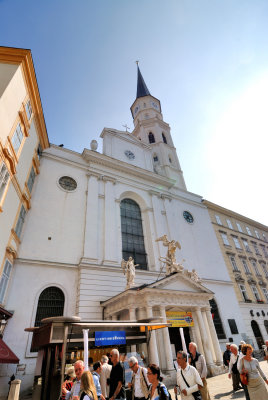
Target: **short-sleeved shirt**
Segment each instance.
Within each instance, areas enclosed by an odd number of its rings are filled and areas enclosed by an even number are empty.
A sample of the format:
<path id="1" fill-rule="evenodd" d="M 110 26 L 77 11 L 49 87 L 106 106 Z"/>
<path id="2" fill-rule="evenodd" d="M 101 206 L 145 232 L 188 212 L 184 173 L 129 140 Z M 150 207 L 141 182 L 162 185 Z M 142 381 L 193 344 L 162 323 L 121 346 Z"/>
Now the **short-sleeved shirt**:
<path id="1" fill-rule="evenodd" d="M 110 390 L 109 397 L 112 397 L 118 385 L 118 382 L 122 382 L 122 386 L 120 391 L 117 395 L 116 398 L 118 399 L 127 397 L 125 395 L 125 387 L 124 389 L 125 381 L 125 376 L 124 369 L 120 362 L 113 366 L 112 368 L 110 376 Z"/>

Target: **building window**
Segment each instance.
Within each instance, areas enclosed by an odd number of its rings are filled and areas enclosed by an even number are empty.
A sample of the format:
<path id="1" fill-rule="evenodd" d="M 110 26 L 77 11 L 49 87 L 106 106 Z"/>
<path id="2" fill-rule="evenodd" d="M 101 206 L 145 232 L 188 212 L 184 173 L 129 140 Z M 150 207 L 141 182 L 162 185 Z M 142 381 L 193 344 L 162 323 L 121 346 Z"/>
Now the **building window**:
<path id="1" fill-rule="evenodd" d="M 229 326 L 230 328 L 231 334 L 237 334 L 239 333 L 237 327 L 235 319 L 228 319 Z"/>
<path id="2" fill-rule="evenodd" d="M 220 217 L 217 215 L 215 215 L 216 221 L 218 225 L 222 225 L 222 223 Z"/>
<path id="3" fill-rule="evenodd" d="M 227 235 L 225 233 L 221 233 L 222 238 L 224 245 L 230 246 L 230 243 L 229 243 Z"/>
<path id="4" fill-rule="evenodd" d="M 156 162 L 158 162 L 158 156 L 156 155 L 153 156 L 153 161 Z"/>
<path id="5" fill-rule="evenodd" d="M 238 267 L 236 263 L 235 257 L 234 256 L 230 256 L 231 265 L 232 265 L 234 271 L 239 271 Z"/>
<path id="6" fill-rule="evenodd" d="M 11 273 L 12 264 L 11 263 L 8 259 L 6 259 L 2 275 L 0 282 L 0 303 L 3 304 L 3 303 L 7 288 Z"/>
<path id="7" fill-rule="evenodd" d="M 255 230 L 255 234 L 258 239 L 260 239 L 260 238 L 259 234 L 257 230 Z"/>
<path id="8" fill-rule="evenodd" d="M 268 257 L 268 254 L 264 245 L 260 245 L 262 249 L 263 253 L 265 257 Z"/>
<path id="9" fill-rule="evenodd" d="M 239 241 L 237 237 L 233 237 L 233 239 L 235 246 L 237 249 L 241 249 L 241 246 Z"/>
<path id="10" fill-rule="evenodd" d="M 162 131 L 162 138 L 164 143 L 167 144 L 167 140 L 165 135 Z"/>
<path id="11" fill-rule="evenodd" d="M 225 339 L 226 337 L 222 323 L 220 315 L 218 309 L 216 301 L 213 299 L 211 300 L 209 300 L 209 301 L 211 308 L 211 312 L 213 320 L 218 339 Z"/>
<path id="12" fill-rule="evenodd" d="M 233 229 L 233 227 L 231 222 L 228 218 L 226 221 L 229 228 L 232 229 Z"/>
<path id="13" fill-rule="evenodd" d="M 41 326 L 41 321 L 45 318 L 58 316 L 62 316 L 64 311 L 64 305 L 65 299 L 64 294 L 61 289 L 57 287 L 51 286 L 42 291 L 39 297 L 34 327 L 38 327 Z"/>
<path id="14" fill-rule="evenodd" d="M 240 224 L 237 222 L 236 223 L 237 227 L 239 232 L 243 233 L 243 231 Z"/>
<path id="15" fill-rule="evenodd" d="M 266 299 L 267 303 L 268 301 L 268 292 L 266 288 L 264 287 L 263 286 L 262 290 Z"/>
<path id="16" fill-rule="evenodd" d="M 264 325 L 267 333 L 268 335 L 268 320 L 264 320 Z"/>
<path id="17" fill-rule="evenodd" d="M 250 274 L 251 273 L 249 268 L 247 264 L 247 261 L 246 260 L 242 258 L 241 261 L 242 263 L 246 274 Z"/>
<path id="18" fill-rule="evenodd" d="M 254 248 L 255 252 L 257 255 L 261 255 L 261 253 L 257 245 L 257 243 L 253 242 L 252 243 L 252 244 Z"/>
<path id="19" fill-rule="evenodd" d="M 264 233 L 262 234 L 264 241 L 268 242 L 267 241 L 267 239 L 265 234 Z"/>
<path id="20" fill-rule="evenodd" d="M 9 173 L 7 168 L 4 162 L 3 162 L 0 167 L 0 202 L 1 200 L 8 182 L 9 177 Z"/>
<path id="21" fill-rule="evenodd" d="M 257 263 L 253 260 L 251 260 L 251 263 L 255 271 L 256 275 L 261 276 L 261 275 L 258 269 Z"/>
<path id="22" fill-rule="evenodd" d="M 22 204 L 19 216 L 15 229 L 15 231 L 18 237 L 20 238 L 21 233 L 25 218 L 26 214 L 26 211 L 23 205 Z"/>
<path id="23" fill-rule="evenodd" d="M 172 160 L 171 156 L 169 156 L 169 160 L 170 164 L 172 164 Z"/>
<path id="24" fill-rule="evenodd" d="M 239 286 L 242 296 L 244 300 L 244 301 L 248 301 L 249 299 L 248 295 L 247 294 L 245 285 L 241 284 L 239 284 Z"/>
<path id="25" fill-rule="evenodd" d="M 264 272 L 266 278 L 268 278 L 268 271 L 265 264 L 263 263 L 261 263 L 262 268 Z"/>
<path id="26" fill-rule="evenodd" d="M 130 256 L 134 258 L 136 264 L 139 264 L 138 269 L 147 269 L 147 257 L 145 249 L 143 231 L 141 214 L 139 205 L 134 201 L 130 199 L 125 199 L 121 201 L 120 209 L 121 211 L 121 221 L 122 243 L 122 256 L 127 261 Z"/>
<path id="27" fill-rule="evenodd" d="M 256 286 L 255 285 L 251 285 L 251 288 L 253 293 L 256 300 L 259 301 L 261 300 L 259 293 Z"/>
<path id="28" fill-rule="evenodd" d="M 32 109 L 31 105 L 30 100 L 28 100 L 25 107 L 28 120 L 30 120 L 32 115 Z"/>
<path id="29" fill-rule="evenodd" d="M 32 190 L 36 174 L 35 176 L 35 172 L 34 169 L 32 166 L 31 170 L 27 183 L 28 188 L 30 193 L 32 192 Z"/>
<path id="30" fill-rule="evenodd" d="M 248 235 L 252 236 L 252 234 L 249 227 L 247 225 L 246 228 Z"/>
<path id="31" fill-rule="evenodd" d="M 242 241 L 244 245 L 245 249 L 247 252 L 251 252 L 249 245 L 247 241 L 248 240 L 242 239 Z"/>
<path id="32" fill-rule="evenodd" d="M 155 138 L 153 133 L 151 131 L 148 136 L 149 139 L 149 143 L 155 143 Z"/>
<path id="33" fill-rule="evenodd" d="M 20 123 L 19 123 L 12 137 L 11 142 L 14 149 L 15 153 L 17 153 L 20 147 L 21 143 L 23 139 L 23 134 L 22 129 Z"/>

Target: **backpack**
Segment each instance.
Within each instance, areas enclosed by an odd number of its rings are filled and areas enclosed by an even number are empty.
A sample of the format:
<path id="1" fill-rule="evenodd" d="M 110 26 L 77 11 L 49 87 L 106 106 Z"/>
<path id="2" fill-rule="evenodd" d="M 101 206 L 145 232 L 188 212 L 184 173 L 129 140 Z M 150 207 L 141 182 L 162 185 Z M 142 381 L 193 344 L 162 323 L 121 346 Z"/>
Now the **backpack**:
<path id="1" fill-rule="evenodd" d="M 172 398 L 170 393 L 166 387 L 163 383 L 160 383 L 157 388 L 159 397 L 159 400 L 163 400 L 163 397 L 166 396 L 164 397 L 168 396 L 169 400 L 172 400 Z M 162 398 L 161 396 L 162 393 Z M 164 393 L 164 396 L 163 395 Z"/>

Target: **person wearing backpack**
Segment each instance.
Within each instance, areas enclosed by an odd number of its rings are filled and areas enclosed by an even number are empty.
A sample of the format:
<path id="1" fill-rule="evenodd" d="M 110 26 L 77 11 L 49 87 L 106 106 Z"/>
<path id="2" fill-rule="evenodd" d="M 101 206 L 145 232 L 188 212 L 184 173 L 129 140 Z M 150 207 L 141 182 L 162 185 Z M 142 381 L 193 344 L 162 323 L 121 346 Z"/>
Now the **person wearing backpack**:
<path id="1" fill-rule="evenodd" d="M 128 386 L 131 390 L 131 400 L 145 400 L 148 398 L 149 394 L 149 383 L 147 375 L 147 369 L 140 366 L 139 366 L 137 358 L 135 356 L 131 356 L 128 362 L 129 362 L 129 366 L 132 371 L 132 374 L 131 383 L 128 384 Z"/>
<path id="2" fill-rule="evenodd" d="M 166 387 L 162 382 L 162 378 L 160 375 L 160 367 L 155 364 L 149 364 L 147 371 L 147 375 L 150 385 L 149 399 L 152 400 L 171 400 L 171 396 Z"/>

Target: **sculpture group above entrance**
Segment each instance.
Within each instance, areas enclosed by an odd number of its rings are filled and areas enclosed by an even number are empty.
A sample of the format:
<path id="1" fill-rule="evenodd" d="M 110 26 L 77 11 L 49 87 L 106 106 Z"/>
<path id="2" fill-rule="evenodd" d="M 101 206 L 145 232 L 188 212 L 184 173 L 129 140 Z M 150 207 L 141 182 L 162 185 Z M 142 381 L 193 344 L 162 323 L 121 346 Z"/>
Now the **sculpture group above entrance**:
<path id="1" fill-rule="evenodd" d="M 196 282 L 200 283 L 202 281 L 201 280 L 195 270 L 194 268 L 191 272 L 183 267 L 182 262 L 186 260 L 183 259 L 180 264 L 176 260 L 176 251 L 177 247 L 180 251 L 181 247 L 181 246 L 179 242 L 174 240 L 168 240 L 167 235 L 164 235 L 155 240 L 157 241 L 156 242 L 162 241 L 164 246 L 167 247 L 167 252 L 166 257 L 159 257 L 159 260 L 165 264 L 166 268 L 166 276 L 167 276 L 175 272 L 182 272 L 187 276 Z"/>

